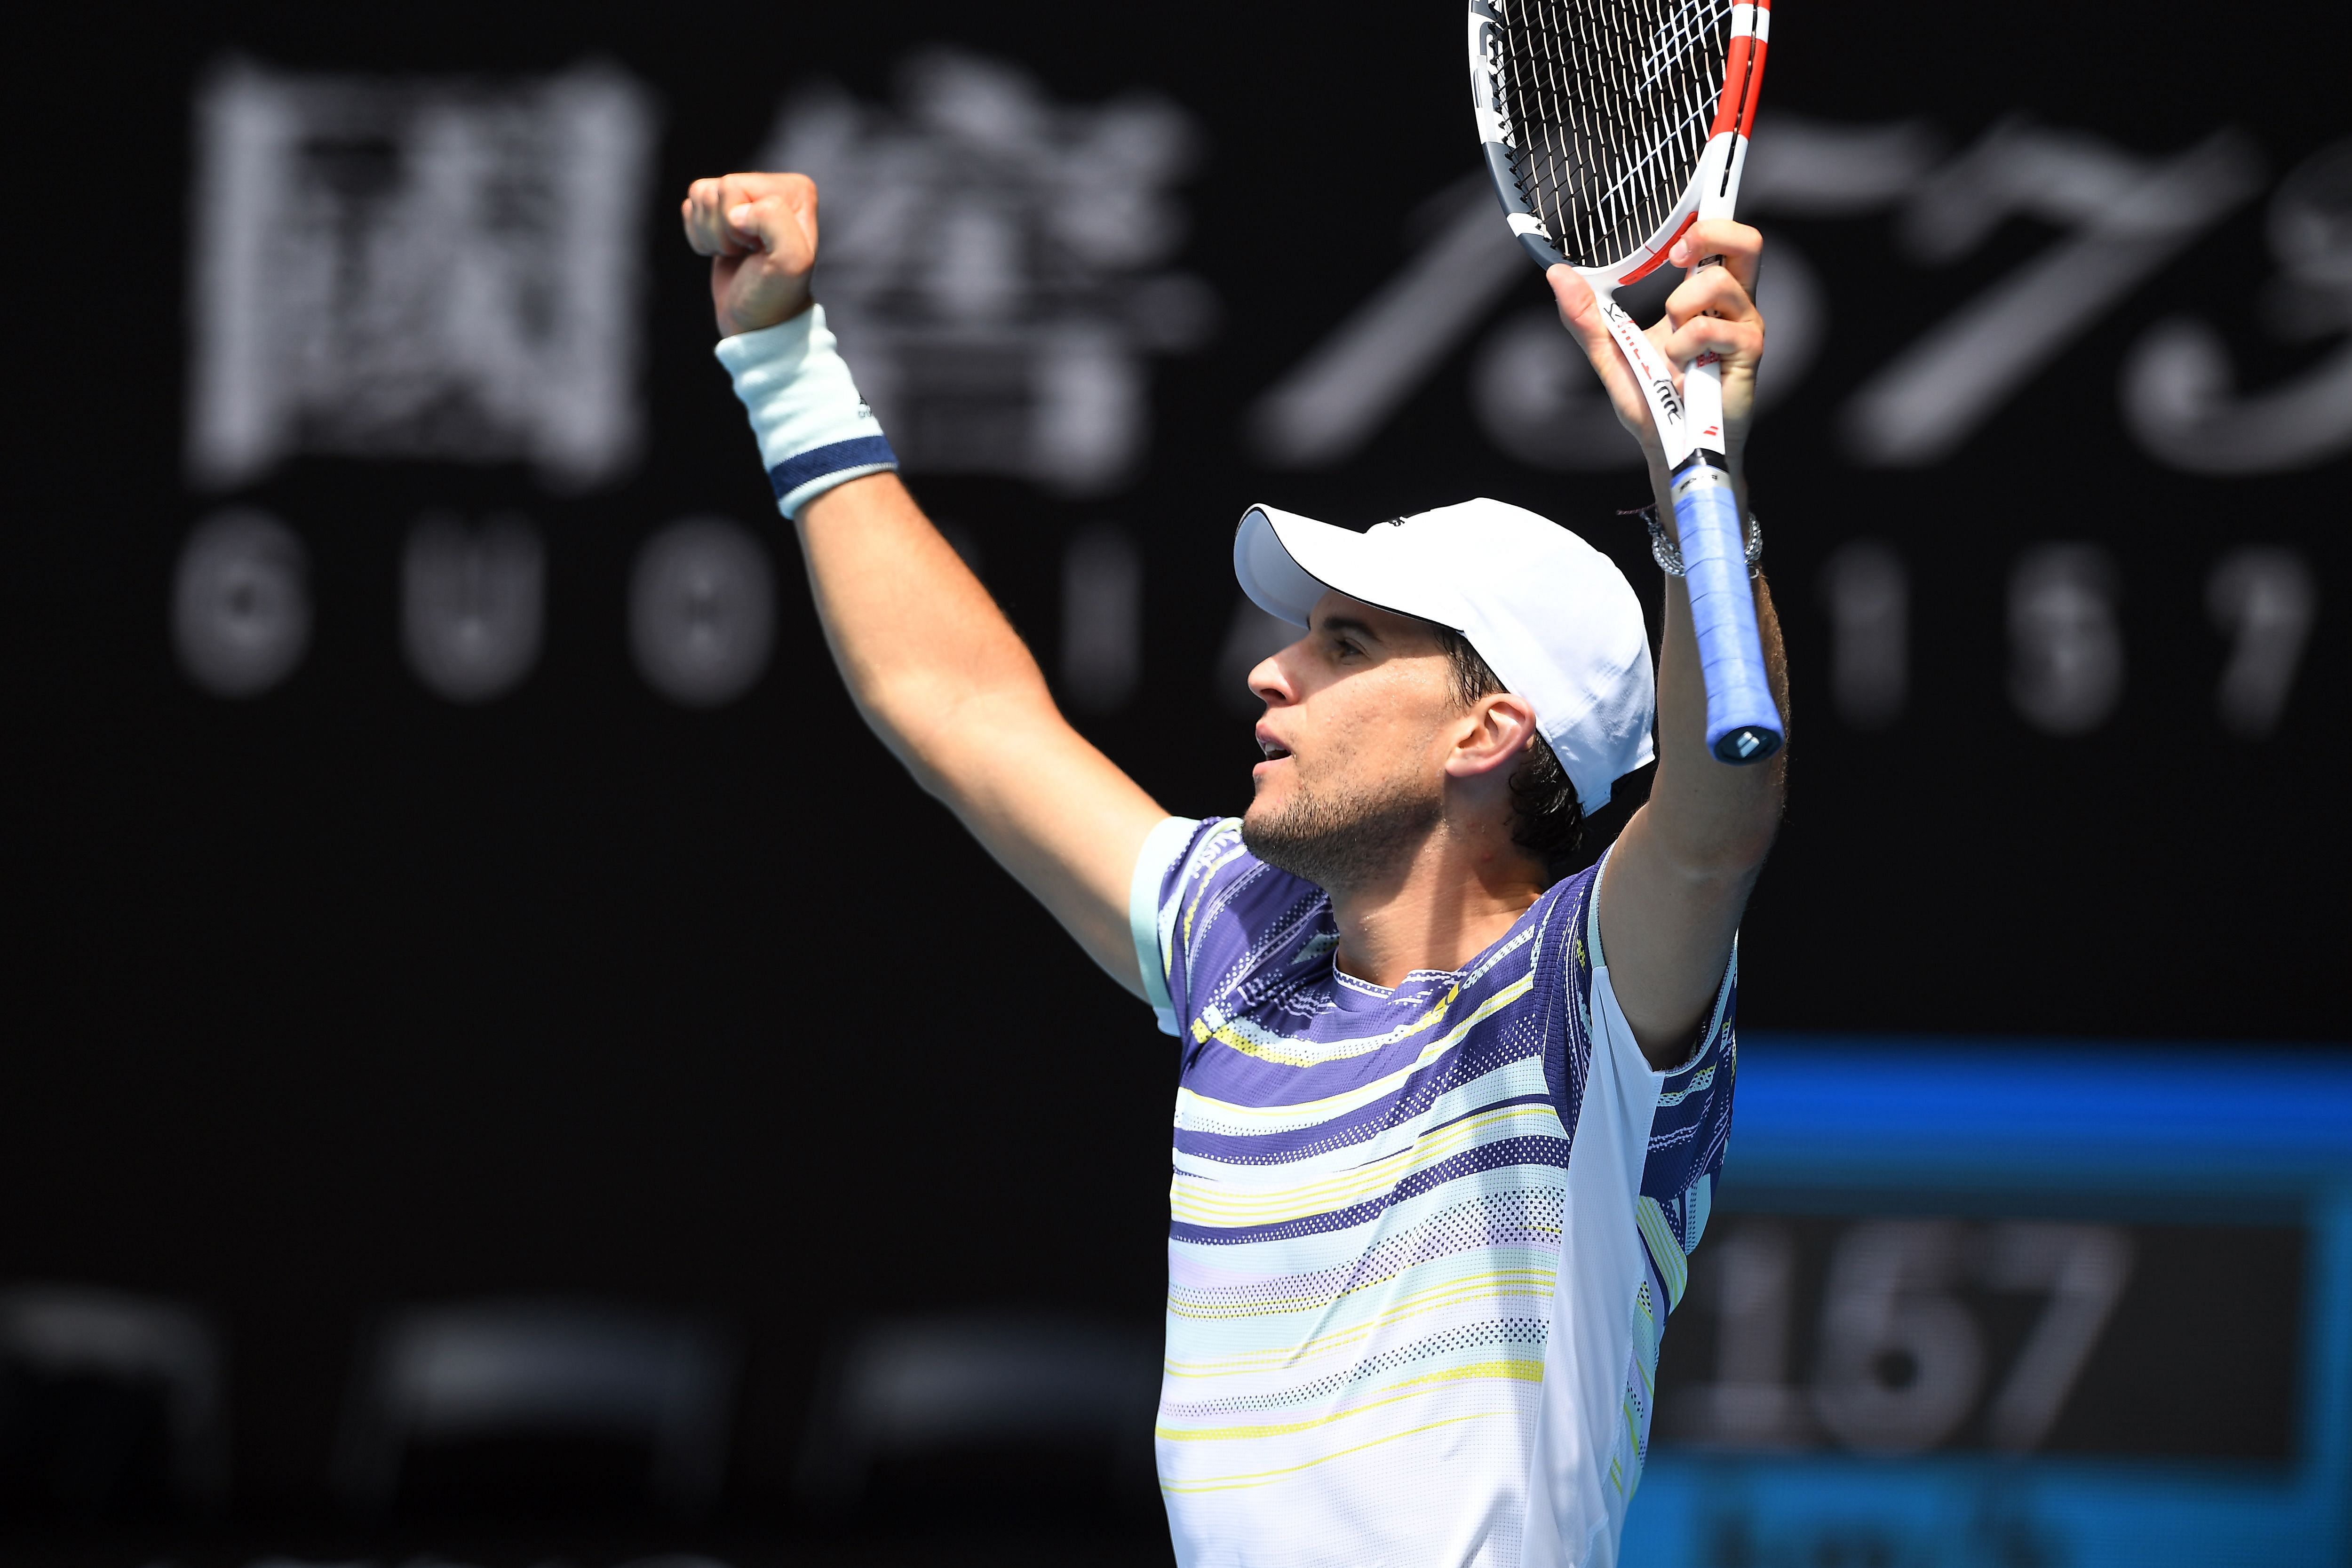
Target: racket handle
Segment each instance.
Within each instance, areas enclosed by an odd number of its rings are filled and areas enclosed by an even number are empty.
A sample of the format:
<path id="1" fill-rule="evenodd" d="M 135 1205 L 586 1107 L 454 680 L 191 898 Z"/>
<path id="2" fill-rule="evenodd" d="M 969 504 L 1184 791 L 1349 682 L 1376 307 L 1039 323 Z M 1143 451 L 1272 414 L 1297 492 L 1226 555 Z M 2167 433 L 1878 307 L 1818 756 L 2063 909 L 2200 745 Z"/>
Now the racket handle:
<path id="1" fill-rule="evenodd" d="M 1767 680 L 1735 487 L 1716 454 L 1701 447 L 1675 473 L 1671 492 L 1706 698 L 1706 743 L 1719 761 L 1734 764 L 1757 763 L 1775 754 L 1783 742 L 1782 722 Z"/>

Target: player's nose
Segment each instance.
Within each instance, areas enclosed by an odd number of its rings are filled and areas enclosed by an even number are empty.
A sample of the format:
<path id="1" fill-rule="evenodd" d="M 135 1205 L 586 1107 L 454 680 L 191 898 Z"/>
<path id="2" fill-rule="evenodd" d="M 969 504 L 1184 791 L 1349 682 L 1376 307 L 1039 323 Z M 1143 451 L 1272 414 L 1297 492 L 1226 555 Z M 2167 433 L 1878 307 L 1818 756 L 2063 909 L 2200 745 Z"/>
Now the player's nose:
<path id="1" fill-rule="evenodd" d="M 1252 693 L 1271 706 L 1283 705 L 1296 700 L 1295 690 L 1283 666 L 1281 653 L 1276 653 L 1263 659 L 1248 672 L 1247 683 Z"/>

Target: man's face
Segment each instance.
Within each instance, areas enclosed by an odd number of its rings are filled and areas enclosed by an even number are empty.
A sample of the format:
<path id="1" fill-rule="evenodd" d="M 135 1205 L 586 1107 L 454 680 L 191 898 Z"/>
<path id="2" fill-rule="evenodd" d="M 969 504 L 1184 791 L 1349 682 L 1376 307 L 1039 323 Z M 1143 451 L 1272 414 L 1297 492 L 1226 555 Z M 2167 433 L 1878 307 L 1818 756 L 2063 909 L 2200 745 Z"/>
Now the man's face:
<path id="1" fill-rule="evenodd" d="M 1453 744 L 1450 724 L 1461 719 L 1450 659 L 1425 623 L 1370 606 L 1333 591 L 1317 602 L 1307 635 L 1255 668 L 1249 683 L 1268 707 L 1255 733 L 1265 757 L 1253 770 L 1255 797 L 1244 818 L 1244 841 L 1260 858 L 1332 890 L 1360 885 L 1381 874 L 1438 819 L 1443 805 L 1444 764 Z"/>

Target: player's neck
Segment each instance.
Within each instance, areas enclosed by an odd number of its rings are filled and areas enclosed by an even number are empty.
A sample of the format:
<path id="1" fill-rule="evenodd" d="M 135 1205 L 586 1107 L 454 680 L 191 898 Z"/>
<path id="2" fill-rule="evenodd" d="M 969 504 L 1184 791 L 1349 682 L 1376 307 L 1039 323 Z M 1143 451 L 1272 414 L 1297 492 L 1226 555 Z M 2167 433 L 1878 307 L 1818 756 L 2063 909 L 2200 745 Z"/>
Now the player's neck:
<path id="1" fill-rule="evenodd" d="M 1339 942 L 1335 961 L 1342 972 L 1370 984 L 1391 989 L 1415 970 L 1458 970 L 1506 932 L 1544 891 L 1541 868 L 1508 840 L 1507 831 L 1461 834 L 1441 824 L 1386 877 L 1371 884 L 1330 891 Z"/>

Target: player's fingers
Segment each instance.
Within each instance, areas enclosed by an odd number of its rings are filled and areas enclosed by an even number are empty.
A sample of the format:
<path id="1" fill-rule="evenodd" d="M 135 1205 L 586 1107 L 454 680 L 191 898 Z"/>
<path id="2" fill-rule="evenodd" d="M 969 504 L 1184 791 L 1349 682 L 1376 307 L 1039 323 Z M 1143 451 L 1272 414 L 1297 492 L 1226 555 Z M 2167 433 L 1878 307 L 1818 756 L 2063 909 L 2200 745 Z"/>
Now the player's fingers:
<path id="1" fill-rule="evenodd" d="M 682 205 L 682 216 L 688 243 L 697 253 L 710 256 L 736 256 L 743 254 L 748 247 L 733 235 L 723 214 L 722 205 L 726 199 L 726 181 L 706 177 L 693 182 Z"/>
<path id="2" fill-rule="evenodd" d="M 776 194 L 782 176 L 737 172 L 722 176 L 717 181 L 716 208 L 723 229 L 740 251 L 749 252 L 763 249 L 762 236 L 753 222 L 739 221 L 740 210 Z"/>
<path id="3" fill-rule="evenodd" d="M 1664 304 L 1665 320 L 1675 327 L 1701 315 L 1736 321 L 1758 320 L 1752 299 L 1727 267 L 1711 267 L 1692 274 L 1675 288 Z"/>
<path id="4" fill-rule="evenodd" d="M 1753 293 L 1763 237 L 1753 226 L 1725 219 L 1695 223 L 1682 234 L 1669 252 L 1669 260 L 1675 265 L 1687 268 L 1702 258 L 1720 256 L 1723 265 L 1744 290 Z"/>
<path id="5" fill-rule="evenodd" d="M 1659 438 L 1640 382 L 1611 332 L 1598 300 L 1588 282 L 1571 268 L 1563 264 L 1549 268 L 1547 274 L 1564 326 L 1576 340 L 1601 382 L 1621 421 L 1647 447 Z"/>
<path id="6" fill-rule="evenodd" d="M 747 176 L 742 188 L 726 215 L 730 225 L 747 242 L 786 260 L 788 264 L 803 266 L 813 261 L 816 240 L 816 191 L 814 183 L 801 174 Z"/>
<path id="7" fill-rule="evenodd" d="M 729 206 L 724 213 L 725 223 L 732 237 L 754 249 L 763 250 L 768 248 L 762 227 L 761 202 L 745 201 Z"/>
<path id="8" fill-rule="evenodd" d="M 735 212 L 758 195 L 745 175 L 730 173 L 717 181 L 716 208 L 722 230 L 738 245 L 749 249 L 756 248 L 756 235 L 737 225 Z"/>
<path id="9" fill-rule="evenodd" d="M 1685 367 L 1701 353 L 1713 351 L 1724 360 L 1752 363 L 1760 358 L 1765 342 L 1761 321 L 1731 321 L 1703 315 L 1690 319 L 1654 339 L 1660 349 L 1677 368 Z"/>
<path id="10" fill-rule="evenodd" d="M 729 228 L 749 247 L 766 252 L 774 266 L 787 271 L 804 271 L 814 261 L 815 244 L 813 205 L 793 199 L 799 192 L 773 191 L 734 205 L 725 214 Z"/>
<path id="11" fill-rule="evenodd" d="M 690 247 L 698 254 L 715 254 L 718 241 L 714 226 L 709 220 L 715 209 L 716 181 L 699 177 L 691 182 L 681 205 L 681 216 L 686 237 Z"/>
<path id="12" fill-rule="evenodd" d="M 1566 328 L 1604 380 L 1619 363 L 1615 339 L 1609 335 L 1609 322 L 1601 319 L 1601 304 L 1577 268 L 1561 263 L 1542 275 L 1545 281 L 1552 283 L 1552 299 L 1559 309 L 1559 324 Z"/>

